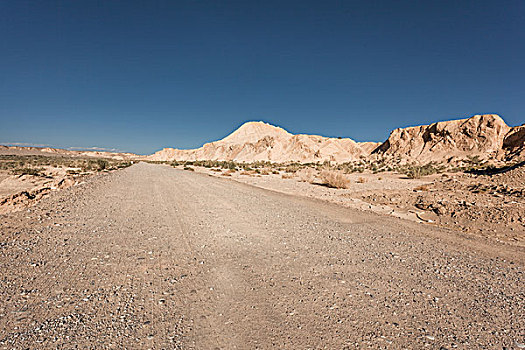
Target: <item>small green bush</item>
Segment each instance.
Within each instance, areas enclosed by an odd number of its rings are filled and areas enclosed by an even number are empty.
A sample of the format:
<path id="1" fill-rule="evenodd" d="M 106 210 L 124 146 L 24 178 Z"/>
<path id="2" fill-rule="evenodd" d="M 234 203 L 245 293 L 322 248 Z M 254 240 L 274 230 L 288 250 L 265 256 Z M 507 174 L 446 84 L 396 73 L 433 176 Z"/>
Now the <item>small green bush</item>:
<path id="1" fill-rule="evenodd" d="M 414 179 L 418 179 L 422 177 L 442 172 L 443 170 L 443 166 L 439 166 L 432 162 L 424 165 L 408 165 L 399 169 L 401 173 L 403 173 L 409 178 Z"/>

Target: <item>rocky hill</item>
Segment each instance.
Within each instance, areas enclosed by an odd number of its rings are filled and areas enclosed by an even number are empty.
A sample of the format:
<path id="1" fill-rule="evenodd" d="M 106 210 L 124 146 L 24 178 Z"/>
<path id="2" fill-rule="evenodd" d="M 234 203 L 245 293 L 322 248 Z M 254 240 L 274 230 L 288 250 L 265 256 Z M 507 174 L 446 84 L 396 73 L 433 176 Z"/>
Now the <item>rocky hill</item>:
<path id="1" fill-rule="evenodd" d="M 230 160 L 242 162 L 262 161 L 283 162 L 293 161 L 298 162 L 321 162 L 325 161 L 342 162 L 354 161 L 363 158 L 383 158 L 411 162 L 426 163 L 432 161 L 439 162 L 459 160 L 469 157 L 476 157 L 480 159 L 505 160 L 523 160 L 525 156 L 525 125 L 511 128 L 498 115 L 489 114 L 485 115 L 476 115 L 467 119 L 463 119 L 439 122 L 432 124 L 395 129 L 384 143 L 364 142 L 356 142 L 348 138 L 332 138 L 313 135 L 294 135 L 281 128 L 262 122 L 248 122 L 228 136 L 221 140 L 205 144 L 201 148 L 189 150 L 166 148 L 148 157 L 151 160 L 161 161 L 182 160 Z"/>
<path id="2" fill-rule="evenodd" d="M 423 163 L 433 161 L 437 162 L 452 161 L 469 157 L 476 157 L 480 159 L 519 160 L 523 155 L 525 136 L 525 130 L 524 126 L 511 128 L 498 115 L 491 114 L 487 115 L 478 115 L 465 119 L 438 122 L 430 125 L 426 125 L 396 129 L 392 132 L 387 140 L 372 152 L 380 156 Z"/>
<path id="3" fill-rule="evenodd" d="M 205 144 L 201 148 L 185 150 L 170 148 L 165 148 L 149 156 L 141 156 L 129 153 L 118 153 L 95 151 L 76 151 L 51 148 L 0 146 L 0 154 L 41 155 L 50 155 L 84 157 L 100 157 L 120 160 L 127 159 L 159 161 L 173 161 L 218 160 L 244 162 L 262 161 L 281 162 L 319 162 L 330 161 L 338 163 L 354 161 L 362 159 L 391 161 L 396 162 L 415 162 L 423 164 L 430 162 L 451 162 L 460 161 L 470 157 L 476 157 L 482 160 L 492 160 L 518 162 L 525 161 L 525 125 L 509 127 L 500 116 L 493 114 L 471 116 L 470 118 L 438 122 L 432 124 L 395 129 L 384 143 L 368 142 L 356 142 L 349 138 L 333 138 L 314 135 L 292 134 L 282 128 L 262 122 L 247 122 L 223 139 Z"/>
<path id="4" fill-rule="evenodd" d="M 505 158 L 511 160 L 516 160 L 525 161 L 525 124 L 514 127 L 507 133 L 503 141 L 503 149 L 505 152 Z"/>
<path id="5" fill-rule="evenodd" d="M 341 162 L 357 160 L 361 157 L 365 157 L 379 144 L 371 142 L 359 143 L 347 138 L 332 138 L 314 135 L 306 135 L 302 134 L 294 135 L 281 128 L 262 122 L 247 122 L 231 134 L 221 140 L 205 144 L 201 148 L 189 150 L 182 150 L 170 148 L 166 148 L 148 157 L 149 160 L 163 161 L 176 160 L 231 160 L 241 162 L 263 161 L 280 162 L 294 161 L 299 162 L 317 162 L 330 161 Z"/>

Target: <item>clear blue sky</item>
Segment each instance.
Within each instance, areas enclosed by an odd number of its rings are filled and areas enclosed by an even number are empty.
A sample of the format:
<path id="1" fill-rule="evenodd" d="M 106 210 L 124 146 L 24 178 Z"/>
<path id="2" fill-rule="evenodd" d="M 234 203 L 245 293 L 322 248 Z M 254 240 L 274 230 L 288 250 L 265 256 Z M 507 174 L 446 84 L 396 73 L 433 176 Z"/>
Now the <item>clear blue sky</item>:
<path id="1" fill-rule="evenodd" d="M 148 154 L 163 147 L 191 148 L 224 136 L 247 120 L 263 120 L 283 127 L 292 132 L 349 137 L 359 141 L 383 141 L 394 128 L 468 116 L 480 113 L 499 113 L 511 126 L 525 123 L 525 1 L 246 1 L 44 1 L 0 0 L 0 141 L 84 147 L 96 146 Z"/>

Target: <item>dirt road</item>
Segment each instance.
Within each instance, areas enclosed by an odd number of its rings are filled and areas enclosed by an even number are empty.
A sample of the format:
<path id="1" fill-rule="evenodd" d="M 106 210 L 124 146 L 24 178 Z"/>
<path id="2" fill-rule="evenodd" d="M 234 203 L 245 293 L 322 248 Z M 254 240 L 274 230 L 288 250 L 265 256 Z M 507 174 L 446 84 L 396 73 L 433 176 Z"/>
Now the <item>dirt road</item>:
<path id="1" fill-rule="evenodd" d="M 393 218 L 346 209 L 322 202 L 275 193 L 235 182 L 163 166 L 142 163 L 121 171 L 89 180 L 86 184 L 60 191 L 28 211 L 2 217 L 0 244 L 0 348 L 11 349 L 36 348 L 237 349 L 322 349 L 361 348 L 496 349 L 525 347 L 525 300 L 524 251 L 519 248 L 466 239 L 454 233 Z"/>

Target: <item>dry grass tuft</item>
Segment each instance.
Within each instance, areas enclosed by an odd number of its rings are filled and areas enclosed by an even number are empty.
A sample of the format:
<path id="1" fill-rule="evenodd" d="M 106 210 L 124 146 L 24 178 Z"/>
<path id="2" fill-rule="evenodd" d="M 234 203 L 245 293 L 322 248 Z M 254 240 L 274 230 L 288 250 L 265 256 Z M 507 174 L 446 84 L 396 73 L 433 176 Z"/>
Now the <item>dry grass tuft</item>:
<path id="1" fill-rule="evenodd" d="M 362 185 L 362 183 L 366 183 L 366 179 L 362 177 L 359 177 L 356 181 L 357 183 L 361 183 Z"/>
<path id="2" fill-rule="evenodd" d="M 345 176 L 342 172 L 330 170 L 323 170 L 320 175 L 320 177 L 322 184 L 329 186 L 329 187 L 341 189 L 348 188 L 350 182 Z"/>

